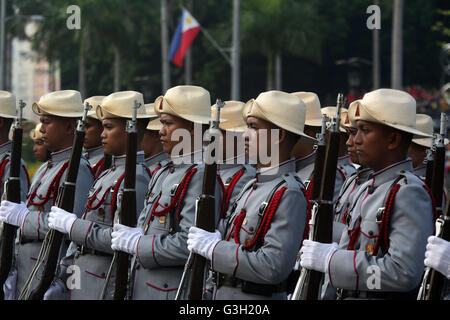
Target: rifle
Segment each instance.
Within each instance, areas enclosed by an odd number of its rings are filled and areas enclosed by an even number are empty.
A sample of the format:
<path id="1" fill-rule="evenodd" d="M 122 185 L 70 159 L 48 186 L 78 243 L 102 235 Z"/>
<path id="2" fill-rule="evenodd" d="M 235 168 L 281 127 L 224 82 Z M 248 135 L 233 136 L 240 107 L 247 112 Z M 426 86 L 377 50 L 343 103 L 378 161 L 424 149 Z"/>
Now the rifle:
<path id="1" fill-rule="evenodd" d="M 81 120 L 79 120 L 75 133 L 75 138 L 64 184 L 58 193 L 58 197 L 56 201 L 56 206 L 68 212 L 73 212 L 75 197 L 75 190 L 80 161 L 85 134 L 85 126 L 87 113 L 91 106 L 87 102 L 84 108 L 84 112 Z M 46 257 L 46 261 L 39 284 L 29 295 L 28 300 L 42 300 L 46 291 L 50 286 L 54 278 L 56 272 L 60 249 L 63 240 L 64 234 L 53 229 L 47 232 L 47 233 L 41 249 L 42 252 L 47 252 Z M 37 271 L 41 263 L 39 258 L 25 286 L 22 291 L 21 296 L 23 296 Z"/>
<path id="2" fill-rule="evenodd" d="M 23 132 L 22 123 L 22 111 L 26 104 L 20 99 L 17 115 L 13 129 L 12 149 L 10 159 L 10 168 L 9 177 L 6 184 L 6 200 L 16 203 L 21 203 L 21 188 L 20 177 L 21 163 L 22 141 Z M 11 268 L 13 259 L 13 253 L 14 243 L 17 227 L 4 222 L 3 227 L 1 246 L 0 282 L 0 288 L 3 288 L 3 285 L 7 278 Z M 4 300 L 4 294 L 3 290 L 0 290 L 0 300 Z"/>
<path id="3" fill-rule="evenodd" d="M 136 175 L 137 132 L 136 124 L 137 120 L 137 109 L 142 105 L 135 100 L 133 109 L 132 120 L 127 120 L 126 133 L 127 131 L 127 145 L 125 171 L 124 186 L 121 205 L 119 213 L 119 223 L 129 227 L 136 227 L 136 191 L 135 187 Z M 127 252 L 117 251 L 114 254 L 114 260 L 117 265 L 116 270 L 115 289 L 113 297 L 114 300 L 124 300 L 127 292 L 128 276 L 128 272 L 130 265 L 130 256 Z"/>
<path id="4" fill-rule="evenodd" d="M 215 192 L 217 169 L 217 163 L 213 160 L 212 149 L 213 147 L 211 143 L 207 147 L 202 189 L 202 194 L 196 199 L 196 210 L 195 223 L 196 227 L 203 229 L 209 232 L 214 232 L 215 228 Z M 188 300 L 200 300 L 202 299 L 206 260 L 203 256 L 191 252 L 185 265 L 184 270 L 176 296 L 174 300 L 179 300 L 184 289 L 187 274 L 190 270 L 190 277 L 188 291 Z M 216 118 L 210 122 L 209 135 L 210 143 L 214 135 L 217 140 L 217 133 L 221 134 L 219 130 L 220 116 L 220 110 L 225 104 L 219 99 L 216 100 Z"/>
<path id="5" fill-rule="evenodd" d="M 446 131 L 446 125 L 447 117 L 445 113 L 441 113 L 440 128 L 440 133 L 434 135 L 433 143 L 434 151 L 434 161 L 432 178 L 430 188 L 436 203 L 438 218 L 435 223 L 435 235 L 445 240 L 450 241 L 450 217 L 449 213 L 450 207 L 450 198 L 446 204 L 446 210 L 443 212 L 442 203 L 442 198 L 444 178 L 445 154 L 445 148 L 444 139 Z M 439 300 L 445 279 L 443 275 L 437 271 L 429 267 L 427 267 L 420 287 L 417 299 L 420 300 Z"/>
<path id="6" fill-rule="evenodd" d="M 320 182 L 320 191 L 312 189 L 315 194 L 311 197 L 312 208 L 311 212 L 309 236 L 309 240 L 325 243 L 332 243 L 333 217 L 333 199 L 335 182 L 340 138 L 339 128 L 340 122 L 340 111 L 343 106 L 343 95 L 338 93 L 337 104 L 336 118 L 331 120 L 331 124 L 328 139 L 326 146 L 326 153 L 324 158 L 322 167 L 315 167 L 314 171 L 314 175 L 323 168 L 322 178 L 314 183 Z M 317 271 L 302 268 L 296 287 L 291 299 L 294 300 L 302 299 L 307 300 L 318 300 L 320 284 L 323 274 Z M 316 158 L 316 163 L 320 163 Z"/>

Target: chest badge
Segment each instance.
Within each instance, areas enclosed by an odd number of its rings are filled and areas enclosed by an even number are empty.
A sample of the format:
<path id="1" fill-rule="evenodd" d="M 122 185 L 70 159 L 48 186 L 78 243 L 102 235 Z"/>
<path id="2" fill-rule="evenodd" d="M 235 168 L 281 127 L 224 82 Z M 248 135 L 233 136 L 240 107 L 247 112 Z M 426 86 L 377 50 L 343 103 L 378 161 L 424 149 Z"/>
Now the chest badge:
<path id="1" fill-rule="evenodd" d="M 159 223 L 164 224 L 166 221 L 166 216 L 160 216 L 159 219 Z"/>
<path id="2" fill-rule="evenodd" d="M 365 248 L 366 252 L 367 252 L 371 255 L 373 255 L 374 251 L 374 247 L 372 243 L 368 243 Z"/>

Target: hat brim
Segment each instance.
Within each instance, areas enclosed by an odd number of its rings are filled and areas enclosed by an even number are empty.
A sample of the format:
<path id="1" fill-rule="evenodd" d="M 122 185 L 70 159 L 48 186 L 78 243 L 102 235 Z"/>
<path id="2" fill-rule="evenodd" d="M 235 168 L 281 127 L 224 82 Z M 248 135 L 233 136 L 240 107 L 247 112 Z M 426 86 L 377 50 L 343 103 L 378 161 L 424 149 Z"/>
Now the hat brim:
<path id="1" fill-rule="evenodd" d="M 358 100 L 352 103 L 358 104 L 365 109 L 366 112 L 370 115 L 372 119 L 370 120 L 365 120 L 368 121 L 372 121 L 393 128 L 403 132 L 410 133 L 414 135 L 418 136 L 418 138 L 432 138 L 433 136 L 422 132 L 422 131 L 416 129 L 405 125 L 388 123 L 387 121 L 377 119 L 368 109 L 363 103 L 360 102 L 363 100 Z M 359 120 L 363 120 L 364 121 L 363 119 L 354 119 L 355 122 Z"/>
<path id="2" fill-rule="evenodd" d="M 310 126 L 316 126 L 321 127 L 322 125 L 322 120 L 320 119 L 311 119 L 309 120 L 305 120 L 305 125 Z"/>
<path id="3" fill-rule="evenodd" d="M 96 114 L 98 118 L 98 120 L 101 120 L 111 118 L 117 118 L 128 119 L 132 119 L 132 117 L 124 117 L 126 116 L 116 114 L 106 110 L 100 106 L 97 106 L 96 110 Z M 136 117 L 138 119 L 149 119 L 154 118 L 154 116 L 145 114 L 140 114 L 138 113 Z"/>
<path id="4" fill-rule="evenodd" d="M 433 139 L 431 138 L 414 138 L 413 137 L 412 142 L 416 144 L 427 148 L 431 148 L 432 146 Z M 449 139 L 445 138 L 444 141 L 444 145 L 446 146 L 450 141 Z"/>
<path id="5" fill-rule="evenodd" d="M 33 102 L 32 109 L 35 114 L 39 116 L 48 115 L 63 117 L 68 118 L 81 118 L 83 115 L 83 111 L 79 112 L 67 112 L 63 113 L 55 112 L 50 112 L 38 104 Z"/>
<path id="6" fill-rule="evenodd" d="M 150 120 L 146 128 L 148 130 L 152 130 L 157 131 L 161 130 L 163 126 L 158 116 L 157 118 Z"/>

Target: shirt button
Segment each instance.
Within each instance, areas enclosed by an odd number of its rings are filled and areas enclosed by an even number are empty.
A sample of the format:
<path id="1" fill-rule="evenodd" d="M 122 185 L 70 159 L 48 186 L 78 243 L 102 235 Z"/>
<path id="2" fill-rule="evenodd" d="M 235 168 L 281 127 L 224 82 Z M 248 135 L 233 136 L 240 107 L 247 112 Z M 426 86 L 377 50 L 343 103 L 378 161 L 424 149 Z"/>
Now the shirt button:
<path id="1" fill-rule="evenodd" d="M 164 288 L 168 288 L 168 284 L 166 283 L 164 283 L 163 286 Z"/>

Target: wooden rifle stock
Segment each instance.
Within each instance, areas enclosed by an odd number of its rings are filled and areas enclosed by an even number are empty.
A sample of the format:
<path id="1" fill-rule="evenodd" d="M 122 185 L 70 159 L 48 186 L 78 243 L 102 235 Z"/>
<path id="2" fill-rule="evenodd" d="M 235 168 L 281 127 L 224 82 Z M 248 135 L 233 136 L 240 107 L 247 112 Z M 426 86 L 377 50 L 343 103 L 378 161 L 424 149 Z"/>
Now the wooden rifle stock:
<path id="1" fill-rule="evenodd" d="M 442 207 L 442 200 L 444 180 L 445 158 L 445 148 L 444 139 L 446 131 L 446 125 L 447 117 L 445 113 L 441 113 L 441 119 L 440 134 L 433 139 L 433 148 L 434 155 L 433 159 L 432 178 L 429 186 L 434 197 L 439 217 L 436 221 L 436 231 L 435 235 L 447 241 L 450 241 L 450 217 L 449 213 L 450 207 L 450 199 L 447 200 L 445 212 Z M 419 292 L 418 299 L 423 300 L 439 300 L 440 298 L 444 283 L 447 279 L 442 274 L 435 270 L 427 267 L 424 276 L 422 284 Z"/>
<path id="2" fill-rule="evenodd" d="M 78 124 L 76 131 L 71 155 L 64 184 L 59 192 L 58 197 L 56 202 L 56 206 L 68 212 L 73 212 L 75 197 L 75 190 L 83 144 L 85 135 L 85 121 L 87 112 L 91 106 L 87 103 L 86 104 L 82 120 Z M 46 258 L 46 262 L 43 269 L 40 282 L 34 290 L 29 295 L 28 300 L 43 300 L 44 295 L 50 286 L 54 278 L 57 269 L 57 265 L 59 258 L 60 250 L 64 236 L 64 234 L 53 229 L 51 229 L 46 236 L 49 240 Z M 38 260 L 36 264 L 41 263 Z"/>
<path id="3" fill-rule="evenodd" d="M 207 154 L 203 179 L 202 194 L 197 200 L 196 227 L 203 229 L 209 232 L 214 232 L 216 220 L 215 211 L 215 190 L 217 174 L 217 163 L 212 158 L 210 144 L 207 148 Z M 193 254 L 188 293 L 188 300 L 201 300 L 203 295 L 203 287 L 205 276 L 205 272 L 206 258 L 197 254 Z M 211 137 L 218 132 L 220 116 L 220 108 L 222 108 L 224 104 L 221 100 L 217 100 L 216 104 L 217 108 L 216 113 L 216 119 L 210 122 L 210 133 Z M 216 135 L 214 138 L 217 139 Z"/>
<path id="4" fill-rule="evenodd" d="M 314 211 L 317 206 L 317 214 L 310 216 L 313 221 L 313 241 L 324 243 L 332 243 L 333 217 L 333 200 L 337 166 L 340 137 L 339 129 L 340 121 L 340 112 L 343 102 L 343 97 L 339 93 L 337 107 L 337 114 L 334 126 L 329 133 L 326 149 L 326 153 L 324 161 L 322 176 L 320 182 L 320 193 L 317 199 L 312 198 L 313 206 Z M 313 270 L 308 270 L 305 283 L 303 296 L 305 300 L 317 300 L 319 295 L 320 283 L 324 273 Z M 317 170 L 315 169 L 315 175 Z"/>
<path id="5" fill-rule="evenodd" d="M 136 101 L 135 101 L 132 120 L 127 122 L 127 145 L 125 171 L 124 186 L 121 205 L 119 213 L 119 223 L 128 227 L 136 227 L 136 192 L 135 188 L 136 174 L 137 135 L 136 122 L 137 114 L 137 110 L 141 105 Z M 130 265 L 130 256 L 128 253 L 120 251 L 115 251 L 116 270 L 116 274 L 113 298 L 115 300 L 123 300 L 127 297 L 128 279 L 128 273 Z"/>
<path id="6" fill-rule="evenodd" d="M 16 119 L 13 131 L 12 148 L 10 159 L 10 167 L 9 178 L 6 185 L 6 200 L 16 203 L 21 203 L 21 185 L 20 181 L 21 161 L 22 144 L 23 130 L 21 125 L 22 117 L 22 110 L 25 106 L 25 104 L 21 99 L 19 103 L 18 116 Z M 11 268 L 13 259 L 13 253 L 14 243 L 17 227 L 4 222 L 3 226 L 1 248 L 0 279 L 0 300 L 4 299 L 3 285 L 7 278 Z"/>

